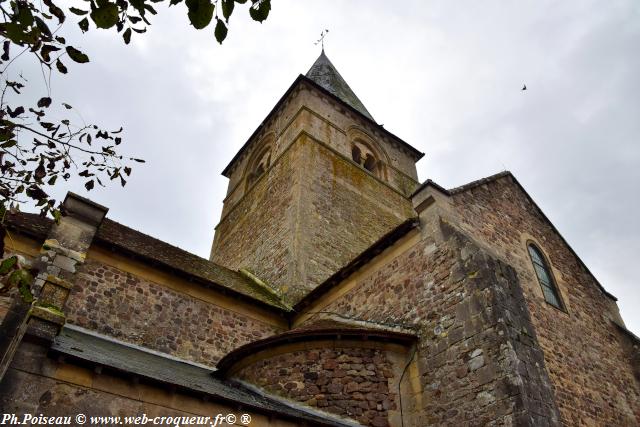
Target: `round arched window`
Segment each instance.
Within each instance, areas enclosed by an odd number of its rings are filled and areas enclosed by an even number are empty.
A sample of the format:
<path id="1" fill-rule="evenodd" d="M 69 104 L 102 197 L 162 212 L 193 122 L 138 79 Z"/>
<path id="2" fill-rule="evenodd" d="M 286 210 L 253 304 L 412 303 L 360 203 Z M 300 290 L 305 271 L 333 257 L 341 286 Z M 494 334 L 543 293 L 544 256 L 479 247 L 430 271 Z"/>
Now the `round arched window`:
<path id="1" fill-rule="evenodd" d="M 545 300 L 550 304 L 560 309 L 564 309 L 556 284 L 550 269 L 541 251 L 533 244 L 529 244 L 528 249 L 535 272 L 542 289 Z"/>
<path id="2" fill-rule="evenodd" d="M 363 144 L 358 141 L 352 143 L 351 153 L 353 161 L 370 172 L 377 174 L 378 164 L 379 164 L 378 160 L 372 150 L 367 146 Z"/>

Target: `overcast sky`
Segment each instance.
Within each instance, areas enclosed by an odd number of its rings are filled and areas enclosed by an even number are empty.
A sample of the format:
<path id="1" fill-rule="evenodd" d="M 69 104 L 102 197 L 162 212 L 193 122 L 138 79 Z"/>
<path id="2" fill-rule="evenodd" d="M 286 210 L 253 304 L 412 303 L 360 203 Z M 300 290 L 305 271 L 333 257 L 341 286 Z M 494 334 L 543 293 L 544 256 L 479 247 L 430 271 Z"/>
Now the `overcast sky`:
<path id="1" fill-rule="evenodd" d="M 640 255 L 639 195 L 640 167 L 640 4 L 637 0 L 579 1 L 327 1 L 273 0 L 272 11 L 265 24 L 251 22 L 246 5 L 236 7 L 224 46 L 215 42 L 212 27 L 200 32 L 189 27 L 184 4 L 169 9 L 163 3 L 147 34 L 135 37 L 128 47 L 112 31 L 94 30 L 81 37 L 73 19 L 61 32 L 91 56 L 91 64 L 71 66 L 68 77 L 54 77 L 52 96 L 75 106 L 86 120 L 112 128 L 125 127 L 123 153 L 147 159 L 147 164 L 136 167 L 127 188 L 112 187 L 92 191 L 88 197 L 111 208 L 108 217 L 207 258 L 215 225 L 218 221 L 228 181 L 219 174 L 300 72 L 305 74 L 320 52 L 313 43 L 325 27 L 330 30 L 324 49 L 331 60 L 379 124 L 427 154 L 418 164 L 420 181 L 430 178 L 448 188 L 505 170 L 511 170 L 609 292 L 616 295 L 628 328 L 640 335 L 640 296 L 636 261 Z M 19 65 L 35 86 L 43 80 L 25 61 Z M 58 197 L 69 189 L 87 196 L 80 181 L 59 189 Z"/>

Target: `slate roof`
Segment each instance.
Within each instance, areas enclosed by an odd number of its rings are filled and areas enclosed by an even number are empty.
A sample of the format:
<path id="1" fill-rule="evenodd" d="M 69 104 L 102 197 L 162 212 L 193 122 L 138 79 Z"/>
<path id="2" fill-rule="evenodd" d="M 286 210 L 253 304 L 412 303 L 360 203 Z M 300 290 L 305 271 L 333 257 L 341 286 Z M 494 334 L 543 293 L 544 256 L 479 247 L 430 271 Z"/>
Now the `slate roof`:
<path id="1" fill-rule="evenodd" d="M 168 385 L 189 393 L 208 396 L 240 406 L 245 410 L 249 408 L 262 413 L 276 414 L 293 420 L 305 422 L 311 425 L 330 426 L 342 426 L 351 425 L 310 411 L 306 411 L 246 388 L 236 382 L 222 380 L 211 376 L 213 370 L 155 352 L 151 352 L 135 346 L 74 327 L 66 326 L 52 343 L 51 352 L 58 354 L 62 354 L 76 361 L 87 364 L 98 365 L 116 373 L 138 376 L 142 380 Z"/>
<path id="2" fill-rule="evenodd" d="M 375 121 L 371 115 L 340 74 L 322 50 L 320 55 L 305 76 L 310 79 L 347 104 L 352 107 L 371 120 Z"/>
<path id="3" fill-rule="evenodd" d="M 99 228 L 94 240 L 96 244 L 106 246 L 116 251 L 157 267 L 167 269 L 186 278 L 217 289 L 221 291 L 250 299 L 284 312 L 290 310 L 274 294 L 266 290 L 238 272 L 231 270 L 191 253 L 109 219 L 105 219 Z M 17 214 L 8 214 L 7 219 L 8 229 L 14 229 L 36 239 L 42 240 L 46 238 L 53 221 L 35 214 L 22 212 Z"/>

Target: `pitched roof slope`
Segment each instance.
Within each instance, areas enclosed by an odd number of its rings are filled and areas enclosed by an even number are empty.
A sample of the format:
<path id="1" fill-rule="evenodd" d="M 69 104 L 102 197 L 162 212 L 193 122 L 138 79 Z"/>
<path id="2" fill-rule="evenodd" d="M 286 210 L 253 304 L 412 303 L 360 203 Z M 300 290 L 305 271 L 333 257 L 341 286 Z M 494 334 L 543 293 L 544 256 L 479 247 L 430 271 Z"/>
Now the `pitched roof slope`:
<path id="1" fill-rule="evenodd" d="M 238 384 L 216 378 L 211 375 L 213 371 L 160 353 L 154 352 L 88 331 L 66 326 L 55 339 L 50 349 L 55 353 L 62 354 L 83 363 L 106 367 L 110 370 L 129 376 L 133 374 L 145 380 L 176 387 L 187 392 L 213 397 L 217 399 L 270 414 L 276 414 L 290 420 L 300 421 L 307 425 L 332 426 L 345 426 L 349 424 L 327 417 L 318 412 L 295 407 L 265 395 L 261 395 Z"/>
<path id="2" fill-rule="evenodd" d="M 167 268 L 175 272 L 187 275 L 189 279 L 196 279 L 205 284 L 224 289 L 281 310 L 288 311 L 288 307 L 281 302 L 271 293 L 257 285 L 239 272 L 234 271 L 191 253 L 109 219 L 105 219 L 98 230 L 94 240 L 95 243 L 104 245 L 148 263 Z M 8 214 L 7 225 L 34 238 L 45 240 L 53 221 L 31 213 Z"/>
<path id="3" fill-rule="evenodd" d="M 305 76 L 310 79 L 371 120 L 375 122 L 371 115 L 340 74 L 322 50 L 320 55 Z"/>

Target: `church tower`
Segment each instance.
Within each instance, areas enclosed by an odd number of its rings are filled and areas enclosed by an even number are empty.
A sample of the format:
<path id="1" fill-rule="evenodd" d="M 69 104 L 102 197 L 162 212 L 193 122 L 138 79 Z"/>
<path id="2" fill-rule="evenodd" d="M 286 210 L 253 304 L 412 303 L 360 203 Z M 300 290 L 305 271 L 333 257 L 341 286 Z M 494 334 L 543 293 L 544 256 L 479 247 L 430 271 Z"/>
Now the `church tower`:
<path id="1" fill-rule="evenodd" d="M 323 51 L 307 73 L 299 76 L 223 171 L 229 182 L 220 222 L 216 229 L 210 260 L 233 269 L 246 269 L 281 293 L 289 303 L 294 304 L 365 249 L 412 215 L 413 210 L 408 197 L 418 184 L 415 162 L 424 155 L 378 124 L 329 60 Z"/>

